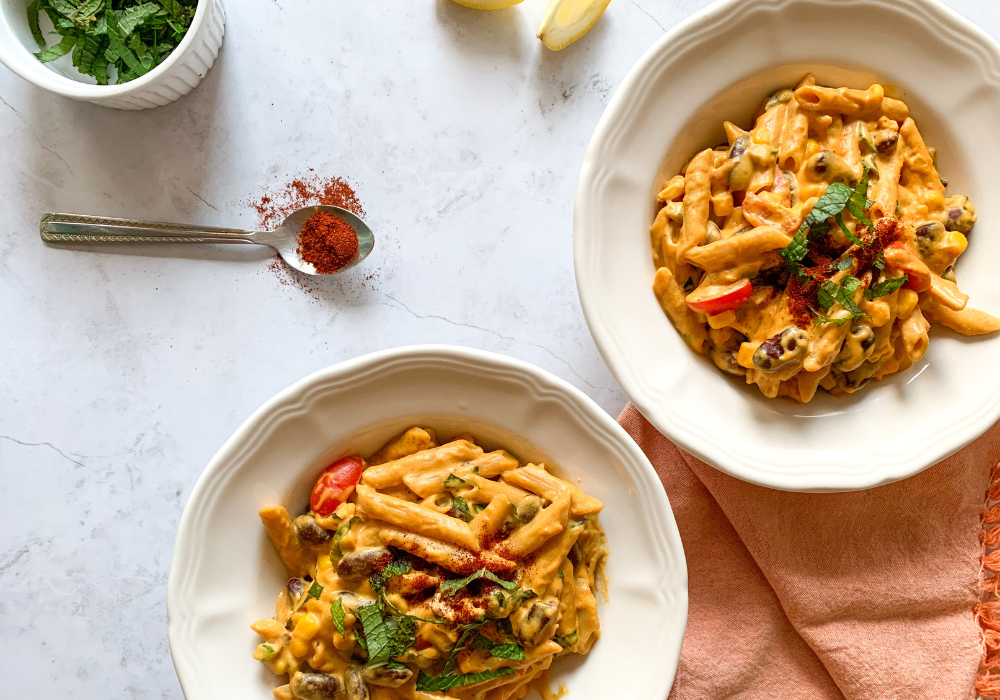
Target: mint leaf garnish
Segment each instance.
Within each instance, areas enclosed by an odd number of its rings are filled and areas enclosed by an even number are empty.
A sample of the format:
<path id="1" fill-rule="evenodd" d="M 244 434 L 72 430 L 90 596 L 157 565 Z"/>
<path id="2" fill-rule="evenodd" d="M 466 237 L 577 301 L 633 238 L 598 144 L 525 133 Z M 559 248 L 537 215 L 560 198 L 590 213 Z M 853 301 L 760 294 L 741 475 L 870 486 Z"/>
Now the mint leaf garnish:
<path id="1" fill-rule="evenodd" d="M 311 586 L 304 600 L 303 599 L 303 604 L 313 597 L 319 599 L 324 589 L 319 583 L 314 581 Z"/>
<path id="2" fill-rule="evenodd" d="M 342 636 L 346 636 L 345 624 L 345 619 L 346 613 L 343 607 L 341 599 L 337 598 L 331 606 L 331 615 L 333 624 Z"/>
<path id="3" fill-rule="evenodd" d="M 454 688 L 483 682 L 515 673 L 515 668 L 501 668 L 470 674 L 459 674 L 436 676 L 432 676 L 422 671 L 419 673 L 416 683 L 416 690 L 427 692 L 443 692 Z"/>
<path id="4" fill-rule="evenodd" d="M 516 588 L 516 583 L 502 580 L 485 568 L 479 570 L 463 578 L 459 579 L 448 580 L 440 584 L 439 589 L 440 594 L 444 597 L 451 597 L 459 590 L 465 587 L 477 579 L 485 578 L 501 586 L 507 590 L 512 590 Z"/>
<path id="5" fill-rule="evenodd" d="M 865 290 L 864 295 L 866 300 L 870 301 L 876 298 L 888 295 L 902 287 L 908 280 L 908 275 L 905 274 L 900 277 L 887 279 L 881 282 L 874 283 L 870 288 Z"/>
<path id="6" fill-rule="evenodd" d="M 372 589 L 377 592 L 382 590 L 389 578 L 405 574 L 409 572 L 412 567 L 409 559 L 403 558 L 399 558 L 392 561 L 381 570 L 374 573 L 369 577 L 369 582 Z"/>
<path id="7" fill-rule="evenodd" d="M 456 496 L 453 503 L 454 507 L 466 522 L 471 521 L 474 517 L 465 498 L 460 496 Z"/>

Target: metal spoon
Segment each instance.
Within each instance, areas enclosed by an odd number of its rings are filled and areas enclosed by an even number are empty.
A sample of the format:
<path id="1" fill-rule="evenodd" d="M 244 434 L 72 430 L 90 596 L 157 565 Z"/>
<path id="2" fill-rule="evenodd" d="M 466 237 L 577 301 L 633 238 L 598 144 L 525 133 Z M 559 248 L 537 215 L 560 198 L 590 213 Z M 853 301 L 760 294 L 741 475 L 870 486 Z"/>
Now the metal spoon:
<path id="1" fill-rule="evenodd" d="M 219 244 L 251 244 L 266 245 L 274 248 L 288 265 L 305 274 L 319 275 L 314 266 L 301 258 L 297 251 L 297 242 L 302 226 L 316 212 L 329 212 L 341 218 L 353 228 L 358 238 L 358 252 L 352 260 L 337 272 L 341 272 L 355 266 L 367 257 L 373 249 L 374 237 L 370 228 L 359 218 L 351 212 L 336 206 L 318 205 L 300 209 L 290 214 L 277 229 L 272 231 L 261 231 L 199 226 L 53 213 L 44 214 L 40 224 L 40 234 L 43 241 L 52 244 L 198 243 Z"/>

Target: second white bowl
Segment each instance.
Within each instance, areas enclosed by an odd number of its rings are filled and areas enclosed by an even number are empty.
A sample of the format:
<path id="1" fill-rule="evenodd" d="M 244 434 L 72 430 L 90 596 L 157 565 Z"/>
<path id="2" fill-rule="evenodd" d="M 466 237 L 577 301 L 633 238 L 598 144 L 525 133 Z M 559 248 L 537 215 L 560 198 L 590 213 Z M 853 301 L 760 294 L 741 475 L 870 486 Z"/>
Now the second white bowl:
<path id="1" fill-rule="evenodd" d="M 567 684 L 570 700 L 599 700 L 626 695 L 637 700 L 662 700 L 667 696 L 678 661 L 687 613 L 686 565 L 679 535 L 665 494 L 648 460 L 620 426 L 576 388 L 531 365 L 487 352 L 448 346 L 421 346 L 376 353 L 322 370 L 285 390 L 254 413 L 223 446 L 201 476 L 185 508 L 177 536 L 168 586 L 169 640 L 175 666 L 187 700 L 269 700 L 278 680 L 250 656 L 257 642 L 249 624 L 274 613 L 274 602 L 287 577 L 263 530 L 257 512 L 264 505 L 305 503 L 317 474 L 334 459 L 350 453 L 368 454 L 401 430 L 415 424 L 431 426 L 448 435 L 470 429 L 489 447 L 502 445 L 521 458 L 560 465 L 562 473 L 606 504 L 599 518 L 609 540 L 609 601 L 598 606 L 603 635 L 589 654 L 555 663 L 552 681 Z"/>
<path id="2" fill-rule="evenodd" d="M 938 148 L 940 172 L 950 180 L 949 192 L 970 195 L 980 217 L 956 271 L 961 288 L 972 297 L 969 305 L 1000 316 L 1000 202 L 991 191 L 1000 174 L 1000 133 L 994 125 L 1000 110 L 1000 48 L 988 35 L 934 0 L 723 0 L 677 26 L 652 47 L 632 69 L 612 99 L 595 132 L 584 161 L 574 212 L 574 257 L 581 303 L 596 343 L 623 390 L 656 428 L 695 456 L 741 479 L 787 490 L 841 490 L 867 488 L 915 474 L 975 439 L 1000 417 L 1000 335 L 968 339 L 935 327 L 927 355 L 911 368 L 841 400 L 823 393 L 807 405 L 763 398 L 756 389 L 729 378 L 687 348 L 651 294 L 653 270 L 648 230 L 654 216 L 656 188 L 698 150 L 724 141 L 723 119 L 746 124 L 761 98 L 813 72 L 821 83 L 866 88 L 873 82 L 889 83 L 900 90 L 928 143 Z"/>

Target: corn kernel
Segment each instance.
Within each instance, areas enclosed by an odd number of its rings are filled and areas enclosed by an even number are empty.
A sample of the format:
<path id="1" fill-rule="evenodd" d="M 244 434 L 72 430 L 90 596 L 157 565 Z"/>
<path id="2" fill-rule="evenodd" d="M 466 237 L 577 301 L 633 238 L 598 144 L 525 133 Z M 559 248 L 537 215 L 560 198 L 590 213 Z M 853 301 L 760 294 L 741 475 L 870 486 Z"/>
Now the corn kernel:
<path id="1" fill-rule="evenodd" d="M 325 555 L 321 555 L 317 560 L 317 570 L 322 571 L 328 570 L 332 568 L 332 562 L 330 557 Z"/>
<path id="2" fill-rule="evenodd" d="M 721 329 L 733 325 L 736 321 L 736 316 L 734 312 L 730 310 L 714 315 L 709 315 L 707 318 L 710 328 L 715 329 Z"/>
<path id="3" fill-rule="evenodd" d="M 943 253 L 953 260 L 962 254 L 966 249 L 968 245 L 968 240 L 966 236 L 961 233 L 956 231 L 949 232 L 942 242 L 941 249 Z"/>
<path id="4" fill-rule="evenodd" d="M 288 647 L 292 654 L 297 658 L 303 658 L 309 651 L 310 647 L 308 643 L 297 638 L 293 637 L 289 643 Z"/>
<path id="5" fill-rule="evenodd" d="M 277 675 L 283 675 L 287 671 L 288 667 L 287 662 L 283 659 L 279 659 L 273 663 L 273 667 L 274 671 Z"/>
<path id="6" fill-rule="evenodd" d="M 297 638 L 302 639 L 307 641 L 312 639 L 319 631 L 320 627 L 319 621 L 313 613 L 307 613 L 301 617 L 295 627 L 293 634 L 293 639 Z"/>
<path id="7" fill-rule="evenodd" d="M 765 127 L 760 127 L 752 132 L 752 142 L 759 144 L 767 144 L 770 140 L 770 131 Z"/>
<path id="8" fill-rule="evenodd" d="M 944 199 L 943 195 L 939 192 L 935 191 L 931 191 L 926 194 L 926 201 L 929 206 L 937 208 L 942 207 L 944 203 Z"/>
<path id="9" fill-rule="evenodd" d="M 806 156 L 811 157 L 822 150 L 820 144 L 814 139 L 810 139 L 807 141 Z"/>

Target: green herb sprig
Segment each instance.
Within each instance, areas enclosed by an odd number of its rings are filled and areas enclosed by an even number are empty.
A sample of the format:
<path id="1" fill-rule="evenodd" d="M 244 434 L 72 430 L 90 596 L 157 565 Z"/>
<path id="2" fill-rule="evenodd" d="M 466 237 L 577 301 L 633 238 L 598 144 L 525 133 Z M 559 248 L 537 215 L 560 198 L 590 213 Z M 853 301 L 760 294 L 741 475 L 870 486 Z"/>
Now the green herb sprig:
<path id="1" fill-rule="evenodd" d="M 461 579 L 447 580 L 440 584 L 439 591 L 442 597 L 452 597 L 461 589 L 478 579 L 485 578 L 501 586 L 507 590 L 512 590 L 516 588 L 516 583 L 503 580 L 487 570 L 483 568 Z"/>
<path id="2" fill-rule="evenodd" d="M 501 668 L 494 670 L 490 670 L 477 673 L 433 676 L 421 671 L 416 682 L 416 690 L 426 692 L 444 692 L 454 688 L 483 682 L 500 677 L 515 674 L 515 668 Z"/>
<path id="3" fill-rule="evenodd" d="M 877 282 L 863 292 L 866 300 L 870 301 L 876 298 L 891 294 L 903 286 L 908 280 L 908 275 L 904 274 L 900 277 L 886 279 L 880 282 Z"/>
<path id="4" fill-rule="evenodd" d="M 80 73 L 94 77 L 98 84 L 107 85 L 113 80 L 118 84 L 131 81 L 147 73 L 164 61 L 183 39 L 195 14 L 198 0 L 33 0 L 27 7 L 28 24 L 33 37 L 41 50 L 34 55 L 44 64 L 71 53 L 73 65 Z M 63 38 L 49 48 L 40 26 L 39 17 L 41 12 L 46 13 L 54 27 L 53 34 Z"/>
<path id="5" fill-rule="evenodd" d="M 839 182 L 831 183 L 801 224 L 788 246 L 778 251 L 782 258 L 787 269 L 801 281 L 805 281 L 806 277 L 801 264 L 808 254 L 808 238 L 810 234 L 825 234 L 829 229 L 828 219 L 833 218 L 846 237 L 855 245 L 862 246 L 867 245 L 849 230 L 842 219 L 845 207 L 861 224 L 873 229 L 873 224 L 865 213 L 871 203 L 867 198 L 869 171 L 866 167 L 861 181 L 852 189 Z"/>

